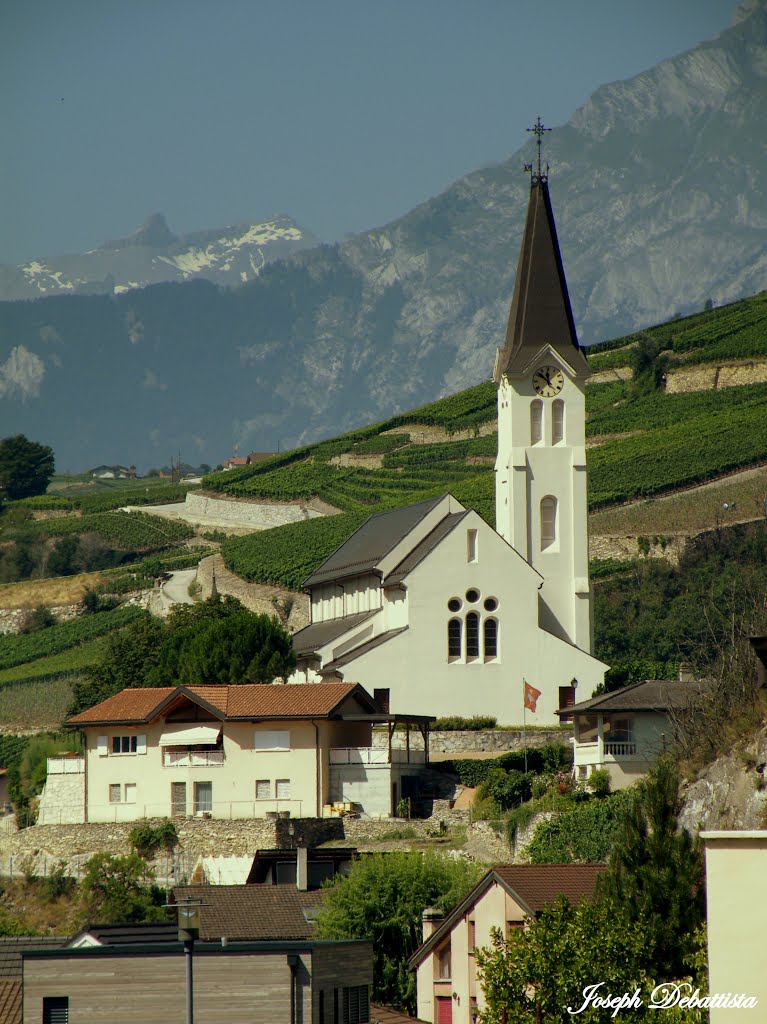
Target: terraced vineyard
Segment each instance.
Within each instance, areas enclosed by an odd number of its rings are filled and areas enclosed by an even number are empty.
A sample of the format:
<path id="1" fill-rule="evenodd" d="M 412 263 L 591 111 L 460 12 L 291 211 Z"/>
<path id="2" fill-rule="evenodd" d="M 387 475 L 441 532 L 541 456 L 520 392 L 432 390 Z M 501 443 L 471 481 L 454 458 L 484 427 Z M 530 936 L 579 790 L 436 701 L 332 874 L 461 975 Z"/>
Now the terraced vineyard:
<path id="1" fill-rule="evenodd" d="M 282 454 L 257 465 L 206 477 L 202 486 L 228 495 L 286 501 L 319 497 L 345 514 L 329 519 L 317 519 L 226 541 L 222 550 L 228 567 L 248 579 L 296 587 L 367 515 L 450 491 L 493 525 L 494 486 L 492 462 L 498 441 L 495 434 L 450 440 L 450 434 L 478 432 L 496 417 L 494 384 L 488 383 L 344 436 Z M 601 440 L 589 453 L 589 505 L 594 511 L 634 499 L 658 496 L 767 461 L 767 384 L 685 394 L 643 393 L 630 382 L 612 381 L 587 387 L 587 436 Z M 748 300 L 664 324 L 645 332 L 688 363 L 767 355 L 767 292 Z M 638 334 L 589 349 L 589 362 L 595 370 L 626 363 Z M 414 444 L 418 431 L 398 431 L 414 423 L 445 429 L 445 443 Z M 354 455 L 381 454 L 383 466 L 375 469 L 353 466 Z M 340 466 L 331 460 L 344 453 L 351 465 Z"/>
<path id="2" fill-rule="evenodd" d="M 14 531 L 15 537 L 42 535 L 51 537 L 72 534 L 94 533 L 111 542 L 115 548 L 129 550 L 162 547 L 194 537 L 194 530 L 184 522 L 157 517 L 147 513 L 114 511 L 84 515 L 24 523 Z"/>

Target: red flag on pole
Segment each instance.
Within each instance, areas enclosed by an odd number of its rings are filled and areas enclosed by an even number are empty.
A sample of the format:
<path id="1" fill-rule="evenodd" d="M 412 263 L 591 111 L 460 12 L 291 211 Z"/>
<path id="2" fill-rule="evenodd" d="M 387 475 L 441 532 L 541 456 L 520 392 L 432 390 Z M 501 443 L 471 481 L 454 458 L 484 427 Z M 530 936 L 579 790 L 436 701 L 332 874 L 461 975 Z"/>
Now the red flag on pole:
<path id="1" fill-rule="evenodd" d="M 524 681 L 524 707 L 534 713 L 536 710 L 537 699 L 541 696 L 541 692 L 526 681 Z"/>

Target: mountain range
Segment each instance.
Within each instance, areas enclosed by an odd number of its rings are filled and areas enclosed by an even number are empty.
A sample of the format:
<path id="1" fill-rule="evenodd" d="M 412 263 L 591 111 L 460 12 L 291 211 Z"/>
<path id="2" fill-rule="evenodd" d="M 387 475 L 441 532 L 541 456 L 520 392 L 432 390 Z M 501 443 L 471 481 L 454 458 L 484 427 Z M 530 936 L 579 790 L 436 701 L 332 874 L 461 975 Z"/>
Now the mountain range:
<path id="1" fill-rule="evenodd" d="M 106 241 L 103 246 L 89 252 L 35 260 L 16 266 L 0 265 L 0 300 L 32 299 L 55 294 L 118 294 L 127 290 L 165 281 L 184 281 L 201 276 L 222 285 L 238 284 L 255 279 L 265 264 L 315 244 L 319 241 L 284 214 L 263 222 L 243 224 L 175 236 L 161 213 L 155 213 L 129 238 Z"/>
<path id="2" fill-rule="evenodd" d="M 127 274 L 129 291 L 97 295 L 56 295 L 31 302 L 0 302 L 0 433 L 23 431 L 54 446 L 62 469 L 117 462 L 149 467 L 180 453 L 186 461 L 218 463 L 238 444 L 241 449 L 272 450 L 351 429 L 487 379 L 504 332 L 529 185 L 522 166 L 532 158 L 529 143 L 503 163 L 475 171 L 396 221 L 333 246 L 317 245 L 260 266 L 256 278 L 231 288 L 245 269 L 217 259 L 214 279 L 179 282 L 185 270 L 161 260 L 175 280 L 131 289 L 141 276 Z M 716 37 L 631 79 L 603 86 L 561 127 L 547 136 L 544 157 L 550 164 L 550 186 L 575 318 L 582 344 L 603 340 L 688 312 L 753 293 L 767 286 L 767 144 L 761 126 L 767 123 L 767 3 L 757 0 L 739 8 L 732 26 Z M 152 220 L 147 234 L 173 249 L 164 221 Z M 111 260 L 132 249 L 154 251 L 144 235 L 140 245 L 111 245 Z M 114 270 L 97 270 L 94 279 L 115 278 Z M 213 274 L 198 258 L 194 274 Z"/>

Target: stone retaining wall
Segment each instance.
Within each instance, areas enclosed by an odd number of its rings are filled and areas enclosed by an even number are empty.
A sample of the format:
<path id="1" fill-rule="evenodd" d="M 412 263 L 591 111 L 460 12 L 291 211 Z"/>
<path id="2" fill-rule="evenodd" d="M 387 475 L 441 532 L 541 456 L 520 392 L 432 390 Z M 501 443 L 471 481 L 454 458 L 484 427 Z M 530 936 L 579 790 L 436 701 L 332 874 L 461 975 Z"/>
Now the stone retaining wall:
<path id="1" fill-rule="evenodd" d="M 571 728 L 554 727 L 550 729 L 525 730 L 521 729 L 464 730 L 449 731 L 435 730 L 430 733 L 430 753 L 464 754 L 470 758 L 472 753 L 487 752 L 496 752 L 501 753 L 522 750 L 526 746 L 539 746 L 550 743 L 560 743 L 568 746 L 573 733 Z M 379 748 L 386 747 L 388 743 L 388 729 L 373 729 L 373 746 Z M 415 750 L 423 749 L 423 741 L 420 733 L 411 731 L 410 736 L 410 747 Z M 393 746 L 399 749 L 406 748 L 406 734 L 400 730 L 393 735 Z"/>
<path id="2" fill-rule="evenodd" d="M 213 497 L 198 491 L 188 491 L 185 500 L 186 512 L 194 516 L 205 516 L 218 521 L 225 522 L 230 520 L 238 524 L 248 523 L 255 529 L 267 529 L 322 516 L 324 513 L 308 504 L 300 503 L 269 503 L 253 501 L 235 500 L 228 498 Z"/>
<path id="3" fill-rule="evenodd" d="M 17 609 L 0 609 L 0 635 L 17 634 L 22 626 L 24 620 L 29 614 L 32 609 L 26 608 Z M 83 608 L 81 603 L 51 607 L 50 610 L 58 622 L 67 622 L 82 614 Z"/>

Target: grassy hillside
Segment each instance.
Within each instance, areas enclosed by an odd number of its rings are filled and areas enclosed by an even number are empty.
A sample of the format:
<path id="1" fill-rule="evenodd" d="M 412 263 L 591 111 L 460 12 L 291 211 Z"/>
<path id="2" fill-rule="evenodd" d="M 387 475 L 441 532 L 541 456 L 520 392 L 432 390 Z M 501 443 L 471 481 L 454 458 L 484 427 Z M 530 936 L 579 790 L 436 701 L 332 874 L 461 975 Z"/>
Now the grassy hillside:
<path id="1" fill-rule="evenodd" d="M 494 523 L 495 387 L 488 383 L 355 432 L 277 456 L 257 465 L 206 477 L 202 486 L 228 495 L 287 501 L 317 496 L 343 511 L 340 517 L 310 521 L 227 541 L 223 550 L 227 566 L 245 578 L 295 587 L 369 514 L 449 491 Z M 594 442 L 589 452 L 589 506 L 594 511 L 634 499 L 660 496 L 767 460 L 767 384 L 676 394 L 640 382 L 615 380 L 590 384 L 587 390 L 587 438 Z M 637 345 L 646 341 L 662 352 L 663 366 L 702 365 L 723 360 L 767 359 L 767 292 L 749 299 L 669 323 L 589 349 L 589 362 L 596 371 L 630 365 Z M 432 443 L 417 443 L 425 434 Z"/>

